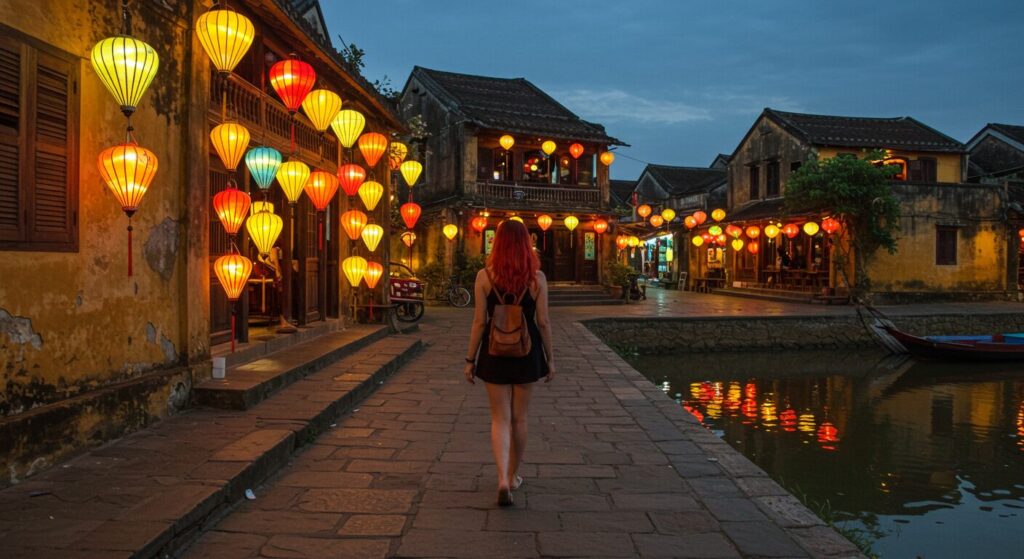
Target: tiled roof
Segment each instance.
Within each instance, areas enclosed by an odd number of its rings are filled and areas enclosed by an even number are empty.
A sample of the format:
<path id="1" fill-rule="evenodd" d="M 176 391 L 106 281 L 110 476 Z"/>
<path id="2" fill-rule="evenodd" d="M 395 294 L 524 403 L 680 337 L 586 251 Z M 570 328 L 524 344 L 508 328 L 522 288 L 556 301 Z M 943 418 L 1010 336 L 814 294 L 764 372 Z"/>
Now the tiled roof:
<path id="1" fill-rule="evenodd" d="M 811 145 L 841 147 L 876 148 L 890 148 L 936 152 L 964 152 L 965 148 L 963 144 L 910 117 L 880 118 L 853 117 L 792 113 L 770 109 L 765 109 L 764 114 L 783 127 Z"/>
<path id="2" fill-rule="evenodd" d="M 514 133 L 562 139 L 590 141 L 609 144 L 626 145 L 619 140 L 606 134 L 603 126 L 583 120 L 524 78 L 499 78 L 462 74 L 429 69 L 416 66 L 413 71 L 414 75 L 452 108 L 480 127 Z"/>
<path id="3" fill-rule="evenodd" d="M 1024 126 L 1013 125 L 994 123 L 989 123 L 987 127 L 1000 132 L 1014 140 L 1021 143 L 1024 143 Z"/>
<path id="4" fill-rule="evenodd" d="M 611 199 L 613 206 L 629 206 L 631 201 L 631 196 L 636 186 L 637 181 L 631 180 L 609 180 Z"/>
<path id="5" fill-rule="evenodd" d="M 751 201 L 735 208 L 728 214 L 725 221 L 730 222 L 741 222 L 761 220 L 772 218 L 779 219 L 783 219 L 786 217 L 796 217 L 809 214 L 799 214 L 785 211 L 785 199 L 781 197 L 767 199 Z"/>
<path id="6" fill-rule="evenodd" d="M 679 196 L 707 192 L 724 183 L 727 178 L 727 170 L 721 168 L 687 167 L 649 164 L 645 170 L 651 174 L 668 192 L 670 196 Z"/>

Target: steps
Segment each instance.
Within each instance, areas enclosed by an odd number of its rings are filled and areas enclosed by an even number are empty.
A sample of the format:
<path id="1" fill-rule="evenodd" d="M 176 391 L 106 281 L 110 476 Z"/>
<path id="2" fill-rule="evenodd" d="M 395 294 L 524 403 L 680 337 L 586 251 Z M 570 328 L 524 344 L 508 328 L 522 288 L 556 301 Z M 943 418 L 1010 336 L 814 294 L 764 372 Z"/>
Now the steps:
<path id="1" fill-rule="evenodd" d="M 625 303 L 622 299 L 614 299 L 609 296 L 603 286 L 595 285 L 550 285 L 548 294 L 550 307 L 573 306 L 618 305 Z"/>

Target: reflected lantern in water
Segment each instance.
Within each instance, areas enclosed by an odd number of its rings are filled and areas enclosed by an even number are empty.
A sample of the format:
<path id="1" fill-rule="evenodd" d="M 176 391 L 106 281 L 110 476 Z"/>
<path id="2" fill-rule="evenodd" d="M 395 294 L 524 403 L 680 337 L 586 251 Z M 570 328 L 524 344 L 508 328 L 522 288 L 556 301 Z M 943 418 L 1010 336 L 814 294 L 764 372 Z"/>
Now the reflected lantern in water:
<path id="1" fill-rule="evenodd" d="M 817 439 L 819 443 L 821 443 L 823 449 L 828 450 L 835 450 L 835 443 L 839 443 L 839 431 L 830 421 L 824 421 L 819 427 L 817 431 Z"/>
<path id="2" fill-rule="evenodd" d="M 811 434 L 815 432 L 816 426 L 816 419 L 813 413 L 806 411 L 798 416 L 798 430 L 804 433 Z"/>
<path id="3" fill-rule="evenodd" d="M 795 432 L 797 427 L 797 422 L 798 420 L 796 411 L 791 408 L 788 408 L 779 413 L 779 423 L 783 430 L 787 432 Z"/>

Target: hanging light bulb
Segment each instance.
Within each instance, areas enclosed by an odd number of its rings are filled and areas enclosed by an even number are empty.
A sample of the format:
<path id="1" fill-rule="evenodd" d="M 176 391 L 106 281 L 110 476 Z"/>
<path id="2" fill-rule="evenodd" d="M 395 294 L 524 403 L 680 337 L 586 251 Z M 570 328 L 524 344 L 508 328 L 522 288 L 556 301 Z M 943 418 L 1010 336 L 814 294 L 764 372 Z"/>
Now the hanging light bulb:
<path id="1" fill-rule="evenodd" d="M 358 147 L 367 165 L 372 168 L 377 164 L 387 149 L 388 143 L 387 139 L 383 134 L 372 132 L 361 135 L 358 140 Z"/>
<path id="2" fill-rule="evenodd" d="M 599 158 L 600 162 L 606 166 L 611 166 L 615 159 L 615 157 L 613 153 L 609 151 L 604 151 L 606 152 L 602 152 Z"/>
<path id="3" fill-rule="evenodd" d="M 388 150 L 389 156 L 388 161 L 390 170 L 397 171 L 404 160 L 408 153 L 408 148 L 404 143 L 392 141 Z"/>
<path id="4" fill-rule="evenodd" d="M 246 151 L 250 140 L 250 133 L 243 125 L 233 122 L 227 122 L 214 127 L 210 135 L 212 143 L 225 168 L 230 172 L 234 172 Z"/>
<path id="5" fill-rule="evenodd" d="M 570 145 L 569 150 L 570 154 L 574 159 L 578 159 L 584 152 L 584 148 L 580 143 L 574 143 Z"/>
<path id="6" fill-rule="evenodd" d="M 363 278 L 370 290 L 374 289 L 382 276 L 383 276 L 384 268 L 382 264 L 377 262 L 369 261 Z"/>
<path id="7" fill-rule="evenodd" d="M 241 227 L 248 212 L 251 200 L 248 194 L 234 187 L 234 183 L 229 181 L 229 186 L 216 194 L 213 198 L 213 206 L 220 222 L 229 236 L 235 236 Z"/>
<path id="8" fill-rule="evenodd" d="M 550 140 L 545 140 L 542 144 L 541 148 L 544 153 L 549 156 L 558 148 L 555 142 Z"/>
<path id="9" fill-rule="evenodd" d="M 374 252 L 382 239 L 384 234 L 384 230 L 382 226 L 375 224 L 367 224 L 361 231 L 360 235 L 364 243 L 370 252 Z"/>
<path id="10" fill-rule="evenodd" d="M 251 214 L 246 221 L 246 227 L 250 238 L 261 254 L 265 256 L 269 254 L 280 235 L 283 229 L 283 222 L 282 218 L 268 211 L 261 211 Z"/>
<path id="11" fill-rule="evenodd" d="M 338 180 L 333 174 L 323 171 L 318 170 L 311 173 L 304 187 L 304 190 L 317 210 L 322 212 L 326 210 L 338 188 Z"/>
<path id="12" fill-rule="evenodd" d="M 606 232 L 609 226 L 608 222 L 602 219 L 598 219 L 594 221 L 593 226 L 594 231 L 599 234 L 602 234 Z"/>
<path id="13" fill-rule="evenodd" d="M 508 151 L 515 145 L 515 140 L 513 136 L 507 134 L 500 136 L 499 143 L 504 150 Z"/>
<path id="14" fill-rule="evenodd" d="M 257 147 L 249 150 L 245 156 L 245 163 L 251 175 L 261 190 L 267 190 L 271 185 L 278 170 L 282 163 L 282 155 L 278 150 L 268 147 Z"/>
<path id="15" fill-rule="evenodd" d="M 337 173 L 340 184 L 346 195 L 350 197 L 356 196 L 366 177 L 366 172 L 361 166 L 350 163 L 339 167 Z"/>
<path id="16" fill-rule="evenodd" d="M 457 226 L 453 224 L 446 224 L 442 229 L 444 236 L 450 241 L 454 240 L 458 234 L 459 230 Z"/>
<path id="17" fill-rule="evenodd" d="M 400 208 L 400 213 L 407 229 L 413 229 L 421 214 L 421 207 L 417 204 L 413 202 L 404 203 Z"/>
<path id="18" fill-rule="evenodd" d="M 366 272 L 368 262 L 363 258 L 359 256 L 351 256 L 343 260 L 342 267 L 344 273 L 349 282 L 352 287 L 358 287 Z"/>
<path id="19" fill-rule="evenodd" d="M 309 92 L 301 102 L 301 106 L 307 117 L 318 132 L 323 132 L 332 124 L 333 120 L 342 107 L 342 101 L 340 97 L 332 91 L 324 89 L 317 89 Z"/>
<path id="20" fill-rule="evenodd" d="M 196 22 L 196 32 L 201 44 L 217 70 L 222 74 L 229 74 L 238 64 L 250 48 L 255 38 L 255 31 L 252 21 L 247 17 L 229 9 L 216 8 L 210 10 L 199 16 Z"/>
<path id="21" fill-rule="evenodd" d="M 316 76 L 314 69 L 307 63 L 297 59 L 286 59 L 275 63 L 271 68 L 269 73 L 271 86 L 289 111 L 294 114 L 300 107 L 302 103 L 315 84 Z"/>
<path id="22" fill-rule="evenodd" d="M 354 241 L 359 239 L 362 233 L 363 229 L 367 226 L 368 218 L 364 212 L 357 210 L 351 210 L 344 212 L 341 216 L 341 225 L 350 239 Z"/>
<path id="23" fill-rule="evenodd" d="M 423 169 L 422 163 L 412 160 L 401 163 L 400 167 L 400 171 L 407 185 L 411 188 L 414 186 Z"/>
<path id="24" fill-rule="evenodd" d="M 101 81 L 120 106 L 122 113 L 126 116 L 133 114 L 141 98 L 155 77 L 159 66 L 159 58 L 156 52 L 151 46 L 144 42 L 125 35 L 120 35 L 101 40 L 93 48 L 91 52 L 92 65 Z"/>
<path id="25" fill-rule="evenodd" d="M 349 109 L 343 109 L 337 113 L 331 123 L 331 127 L 338 138 L 340 143 L 346 148 L 351 148 L 358 139 L 365 125 L 365 118 L 360 112 Z"/>
<path id="26" fill-rule="evenodd" d="M 301 196 L 306 182 L 311 174 L 309 167 L 303 162 L 294 160 L 283 163 L 278 170 L 276 176 L 278 182 L 281 186 L 289 202 L 293 204 L 297 202 Z"/>
<path id="27" fill-rule="evenodd" d="M 358 189 L 358 194 L 362 201 L 367 211 L 373 211 L 383 196 L 384 190 L 383 185 L 375 181 L 366 181 L 361 184 Z"/>
<path id="28" fill-rule="evenodd" d="M 543 214 L 539 216 L 538 215 L 537 220 L 538 225 L 545 233 L 551 225 L 554 220 L 548 214 Z"/>
<path id="29" fill-rule="evenodd" d="M 570 215 L 564 219 L 564 225 L 569 231 L 573 231 L 577 226 L 580 220 L 576 216 Z"/>
<path id="30" fill-rule="evenodd" d="M 414 243 L 416 239 L 416 234 L 411 231 L 404 231 L 400 236 L 401 241 L 407 246 L 411 248 Z"/>

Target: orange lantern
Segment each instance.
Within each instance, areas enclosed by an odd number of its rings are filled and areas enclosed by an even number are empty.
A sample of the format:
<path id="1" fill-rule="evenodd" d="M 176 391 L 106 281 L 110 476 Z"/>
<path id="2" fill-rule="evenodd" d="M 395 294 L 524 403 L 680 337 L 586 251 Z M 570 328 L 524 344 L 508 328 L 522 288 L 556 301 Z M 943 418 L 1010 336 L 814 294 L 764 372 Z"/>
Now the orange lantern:
<path id="1" fill-rule="evenodd" d="M 359 239 L 363 230 L 367 226 L 368 217 L 364 212 L 357 210 L 350 210 L 341 214 L 341 224 L 349 238 L 354 241 Z"/>
<path id="2" fill-rule="evenodd" d="M 756 226 L 748 226 L 745 232 L 747 237 L 751 239 L 757 239 L 760 234 L 760 229 Z"/>
<path id="3" fill-rule="evenodd" d="M 406 246 L 411 248 L 414 243 L 416 239 L 416 234 L 411 231 L 404 231 L 400 236 L 401 240 Z"/>
<path id="4" fill-rule="evenodd" d="M 691 216 L 684 217 L 684 225 L 689 229 L 693 229 L 698 225 L 695 217 Z"/>
<path id="5" fill-rule="evenodd" d="M 301 106 L 310 121 L 318 132 L 324 132 L 330 125 L 342 106 L 342 100 L 337 94 L 331 91 L 323 89 L 317 89 L 309 92 L 301 102 Z"/>
<path id="6" fill-rule="evenodd" d="M 358 287 L 365 275 L 369 263 L 363 258 L 359 256 L 350 256 L 343 260 L 342 265 L 342 269 L 351 286 L 354 288 Z"/>
<path id="7" fill-rule="evenodd" d="M 664 218 L 660 215 L 656 214 L 651 216 L 650 217 L 650 223 L 653 227 L 657 228 L 661 227 L 664 223 Z"/>
<path id="8" fill-rule="evenodd" d="M 629 243 L 629 237 L 624 235 L 620 235 L 616 237 L 616 245 L 619 250 L 623 250 L 627 248 Z"/>
<path id="9" fill-rule="evenodd" d="M 839 221 L 831 217 L 826 217 L 822 222 L 821 227 L 826 233 L 830 234 L 834 233 L 840 229 L 840 225 Z"/>
<path id="10" fill-rule="evenodd" d="M 594 231 L 599 234 L 602 234 L 606 232 L 609 226 L 608 222 L 602 219 L 599 219 L 594 221 L 593 227 Z"/>
<path id="11" fill-rule="evenodd" d="M 716 236 L 715 241 L 718 244 L 724 246 L 726 242 L 727 239 L 725 234 L 724 233 Z"/>
<path id="12" fill-rule="evenodd" d="M 646 219 L 652 213 L 652 209 L 648 204 L 644 204 L 637 207 L 636 212 L 641 218 Z"/>
<path id="13" fill-rule="evenodd" d="M 757 254 L 759 251 L 759 243 L 756 241 L 752 241 L 747 244 L 747 251 L 751 254 Z"/>
<path id="14" fill-rule="evenodd" d="M 547 231 L 553 222 L 551 216 L 543 214 L 539 216 L 538 215 L 537 220 L 538 225 L 543 231 Z"/>
<path id="15" fill-rule="evenodd" d="M 606 151 L 601 154 L 599 158 L 601 163 L 607 166 L 611 166 L 614 161 L 615 157 L 613 153 L 609 151 Z"/>
<path id="16" fill-rule="evenodd" d="M 132 230 L 131 219 L 154 177 L 158 166 L 158 161 L 154 153 L 132 142 L 113 146 L 100 153 L 98 160 L 99 171 L 105 183 L 117 199 L 123 211 L 129 218 L 128 230 L 128 276 L 133 276 L 132 239 Z"/>
<path id="17" fill-rule="evenodd" d="M 729 224 L 725 229 L 726 234 L 734 238 L 734 239 L 738 239 L 743 233 L 743 229 L 733 224 Z"/>
<path id="18" fill-rule="evenodd" d="M 782 229 L 783 234 L 785 234 L 788 238 L 792 239 L 796 237 L 800 232 L 800 227 L 795 224 L 791 223 L 785 225 Z"/>
<path id="19" fill-rule="evenodd" d="M 408 147 L 404 144 L 400 142 L 396 142 L 392 141 L 390 145 L 389 154 L 389 168 L 393 171 L 399 170 L 400 165 L 404 160 L 408 152 Z"/>
<path id="20" fill-rule="evenodd" d="M 482 216 L 477 216 L 471 220 L 471 227 L 479 233 L 483 231 L 487 226 L 487 218 Z"/>
<path id="21" fill-rule="evenodd" d="M 702 225 L 706 221 L 707 217 L 707 213 L 697 210 L 693 215 L 697 225 Z"/>
<path id="22" fill-rule="evenodd" d="M 224 166 L 228 171 L 233 173 L 247 150 L 250 139 L 250 132 L 240 124 L 232 122 L 227 122 L 214 127 L 210 135 L 211 141 Z"/>
<path id="23" fill-rule="evenodd" d="M 311 174 L 305 185 L 304 190 L 317 210 L 321 212 L 326 210 L 338 188 L 338 179 L 332 174 L 319 170 L 311 173 Z"/>
<path id="24" fill-rule="evenodd" d="M 835 444 L 840 441 L 838 429 L 829 421 L 822 422 L 817 431 L 817 439 L 820 444 L 822 444 L 822 448 L 826 450 L 835 450 Z"/>
<path id="25" fill-rule="evenodd" d="M 367 181 L 358 187 L 358 194 L 364 205 L 368 211 L 373 211 L 383 196 L 384 190 L 383 185 L 375 181 Z"/>
<path id="26" fill-rule="evenodd" d="M 295 113 L 315 84 L 316 75 L 311 65 L 296 59 L 288 59 L 274 63 L 269 72 L 271 85 L 289 111 Z"/>
<path id="27" fill-rule="evenodd" d="M 248 194 L 234 187 L 234 183 L 230 182 L 228 187 L 215 195 L 213 199 L 213 205 L 219 219 L 229 236 L 235 236 L 242 225 L 248 212 L 251 200 Z"/>
<path id="28" fill-rule="evenodd" d="M 383 134 L 372 132 L 361 135 L 358 141 L 358 145 L 361 153 L 368 166 L 375 167 L 387 149 L 388 143 L 387 139 Z"/>
<path id="29" fill-rule="evenodd" d="M 726 216 L 726 212 L 722 209 L 719 208 L 712 211 L 711 215 L 712 219 L 719 222 L 723 220 Z"/>
<path id="30" fill-rule="evenodd" d="M 417 204 L 413 202 L 404 203 L 400 208 L 400 213 L 405 224 L 408 229 L 413 229 L 421 214 L 421 207 Z"/>
<path id="31" fill-rule="evenodd" d="M 292 160 L 281 164 L 276 174 L 277 181 L 281 186 L 288 200 L 291 204 L 295 204 L 299 199 L 303 191 L 306 182 L 311 174 L 309 167 L 304 162 Z"/>
<path id="32" fill-rule="evenodd" d="M 341 187 L 348 197 L 352 197 L 357 195 L 360 187 L 366 178 L 366 172 L 361 166 L 354 164 L 347 164 L 338 168 L 337 174 Z"/>
<path id="33" fill-rule="evenodd" d="M 581 144 L 577 143 L 570 144 L 569 150 L 570 154 L 574 159 L 578 159 L 584 152 L 584 148 Z"/>
<path id="34" fill-rule="evenodd" d="M 384 269 L 382 264 L 377 262 L 369 261 L 367 264 L 363 278 L 369 289 L 374 289 L 382 276 Z"/>
<path id="35" fill-rule="evenodd" d="M 238 300 L 245 288 L 252 269 L 252 262 L 247 258 L 239 254 L 228 254 L 218 258 L 215 262 L 214 269 L 216 275 L 229 300 L 233 302 Z"/>
<path id="36" fill-rule="evenodd" d="M 773 224 L 768 224 L 764 229 L 764 235 L 770 239 L 774 239 L 779 235 L 780 231 L 779 227 Z"/>

